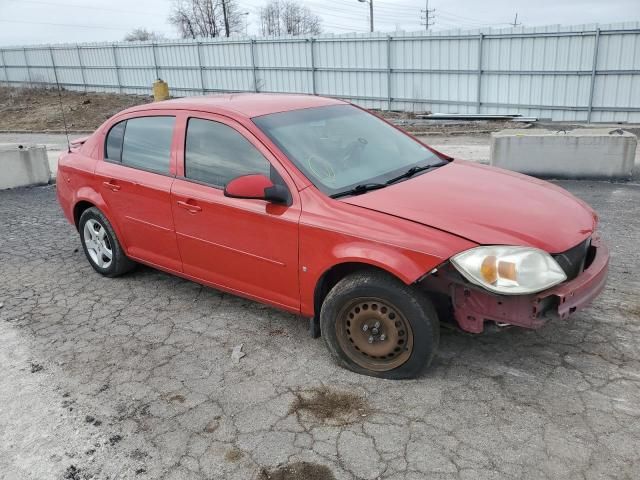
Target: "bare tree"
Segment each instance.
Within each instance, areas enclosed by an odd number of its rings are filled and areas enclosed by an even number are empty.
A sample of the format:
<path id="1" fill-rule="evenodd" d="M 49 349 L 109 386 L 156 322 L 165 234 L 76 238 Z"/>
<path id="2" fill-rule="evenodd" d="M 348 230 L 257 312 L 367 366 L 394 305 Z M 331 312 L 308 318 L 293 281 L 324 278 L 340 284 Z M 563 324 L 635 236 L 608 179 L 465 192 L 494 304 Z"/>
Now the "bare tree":
<path id="1" fill-rule="evenodd" d="M 169 18 L 169 22 L 176 26 L 182 38 L 216 37 L 224 35 L 229 36 L 233 33 L 240 32 L 242 28 L 242 20 L 236 0 L 174 0 L 172 12 Z"/>
<path id="2" fill-rule="evenodd" d="M 140 27 L 141 28 L 135 28 L 124 37 L 124 40 L 129 42 L 138 41 L 162 41 L 167 39 L 163 34 L 148 30 L 144 28 Z"/>
<path id="3" fill-rule="evenodd" d="M 277 0 L 272 0 L 263 7 L 262 7 L 260 12 L 261 28 L 261 32 L 263 36 L 278 36 L 282 35 L 280 19 L 281 15 L 281 2 Z"/>
<path id="4" fill-rule="evenodd" d="M 294 0 L 271 0 L 260 10 L 261 24 L 261 33 L 266 36 L 320 34 L 322 30 L 321 25 L 321 18 L 315 14 L 306 6 L 300 4 Z"/>

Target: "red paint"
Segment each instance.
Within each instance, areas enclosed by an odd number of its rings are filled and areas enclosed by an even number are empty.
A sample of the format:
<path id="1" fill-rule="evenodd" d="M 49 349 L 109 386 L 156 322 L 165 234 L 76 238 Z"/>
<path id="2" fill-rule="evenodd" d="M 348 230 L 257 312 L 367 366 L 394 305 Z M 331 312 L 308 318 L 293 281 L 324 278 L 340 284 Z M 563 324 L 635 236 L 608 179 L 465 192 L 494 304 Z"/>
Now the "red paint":
<path id="1" fill-rule="evenodd" d="M 225 196 L 236 198 L 255 199 L 263 199 L 268 195 L 266 190 L 273 187 L 273 183 L 266 176 L 257 174 L 251 174 L 238 177 L 229 182 L 224 190 Z"/>
<path id="2" fill-rule="evenodd" d="M 513 172 L 464 161 L 457 160 L 428 174 L 364 195 L 346 198 L 344 202 L 401 217 L 459 235 L 479 244 L 496 244 L 533 246 L 552 253 L 564 252 L 584 240 L 595 230 L 595 222 L 592 210 L 580 203 L 566 191 L 547 182 Z"/>
<path id="3" fill-rule="evenodd" d="M 336 200 L 323 195 L 253 123 L 251 117 L 270 113 L 344 103 L 338 100 L 302 95 L 262 95 L 240 94 L 174 100 L 131 108 L 109 119 L 92 135 L 73 145 L 72 152 L 63 154 L 59 160 L 58 197 L 66 218 L 75 223 L 74 210 L 87 202 L 100 208 L 111 222 L 126 253 L 135 260 L 195 281 L 308 316 L 315 315 L 314 293 L 322 275 L 340 263 L 362 263 L 383 269 L 408 284 L 415 283 L 455 254 L 479 244 L 531 245 L 553 253 L 567 250 L 594 232 L 597 217 L 589 207 L 558 187 L 529 177 L 457 160 L 441 168 L 377 191 Z M 225 190 L 184 179 L 185 130 L 189 116 L 221 122 L 236 130 L 263 154 L 283 180 L 291 196 L 288 205 L 260 200 L 273 183 L 262 175 L 248 175 L 229 182 Z M 161 175 L 128 167 L 104 159 L 104 141 L 111 126 L 124 119 L 154 115 L 176 116 L 169 174 Z M 585 274 L 552 290 L 572 306 L 580 306 L 597 294 L 606 276 L 606 249 L 599 252 L 605 263 L 598 276 Z M 532 298 L 511 297 L 514 303 L 504 311 L 518 319 L 521 312 L 513 304 L 531 306 Z M 462 327 L 475 332 L 479 327 L 460 319 L 470 308 L 470 300 L 458 306 L 457 316 Z M 444 288 L 457 302 L 460 283 L 450 282 Z M 491 305 L 479 299 L 486 312 L 473 311 L 478 317 L 491 318 Z M 519 322 L 524 326 L 536 327 L 536 322 Z"/>

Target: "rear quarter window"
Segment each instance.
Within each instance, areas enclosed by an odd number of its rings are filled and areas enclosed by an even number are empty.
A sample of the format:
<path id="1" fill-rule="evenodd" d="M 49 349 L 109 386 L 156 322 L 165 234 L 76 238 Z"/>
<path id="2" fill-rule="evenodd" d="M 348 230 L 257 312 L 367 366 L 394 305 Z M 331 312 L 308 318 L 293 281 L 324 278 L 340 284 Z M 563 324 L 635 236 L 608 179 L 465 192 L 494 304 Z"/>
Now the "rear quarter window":
<path id="1" fill-rule="evenodd" d="M 117 161 L 121 161 L 122 145 L 126 125 L 126 121 L 122 121 L 111 128 L 107 136 L 105 152 L 105 157 L 110 160 Z"/>

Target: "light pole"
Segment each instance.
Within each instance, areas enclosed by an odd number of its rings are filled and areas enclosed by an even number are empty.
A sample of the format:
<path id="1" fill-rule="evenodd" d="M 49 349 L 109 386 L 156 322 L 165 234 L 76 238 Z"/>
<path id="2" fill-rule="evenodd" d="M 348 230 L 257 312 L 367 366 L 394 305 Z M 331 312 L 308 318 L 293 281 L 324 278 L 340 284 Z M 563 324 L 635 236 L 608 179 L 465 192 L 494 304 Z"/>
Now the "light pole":
<path id="1" fill-rule="evenodd" d="M 248 36 L 248 17 L 250 13 L 251 12 L 243 12 L 238 15 L 243 16 L 244 16 L 245 24 L 245 36 Z"/>
<path id="2" fill-rule="evenodd" d="M 373 9 L 373 0 L 357 0 L 361 3 L 369 3 L 370 9 L 370 32 L 374 32 L 374 28 Z"/>

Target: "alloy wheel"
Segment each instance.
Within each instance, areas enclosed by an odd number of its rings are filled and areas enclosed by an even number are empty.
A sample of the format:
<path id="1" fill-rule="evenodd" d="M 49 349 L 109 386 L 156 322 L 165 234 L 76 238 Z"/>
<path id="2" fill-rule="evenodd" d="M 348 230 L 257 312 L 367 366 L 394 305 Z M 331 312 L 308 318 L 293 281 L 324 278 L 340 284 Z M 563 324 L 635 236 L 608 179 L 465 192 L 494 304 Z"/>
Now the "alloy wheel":
<path id="1" fill-rule="evenodd" d="M 111 244 L 105 228 L 100 222 L 90 217 L 85 223 L 83 231 L 84 241 L 87 252 L 92 262 L 100 268 L 105 269 L 109 267 L 113 260 L 113 253 Z"/>

